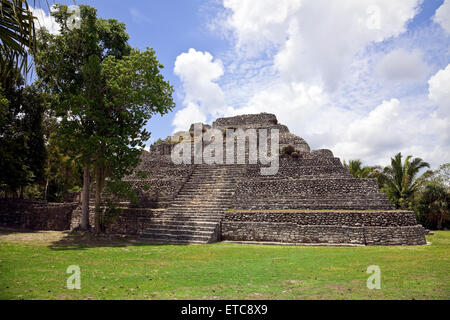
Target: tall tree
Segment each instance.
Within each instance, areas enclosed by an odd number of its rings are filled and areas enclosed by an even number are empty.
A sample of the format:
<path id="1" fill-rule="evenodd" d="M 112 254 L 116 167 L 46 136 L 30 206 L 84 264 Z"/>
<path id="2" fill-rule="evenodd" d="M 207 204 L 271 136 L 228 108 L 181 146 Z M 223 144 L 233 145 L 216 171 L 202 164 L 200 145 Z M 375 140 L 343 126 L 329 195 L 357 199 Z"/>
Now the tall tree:
<path id="1" fill-rule="evenodd" d="M 81 227 L 87 230 L 89 226 L 89 204 L 90 174 L 93 169 L 95 182 L 96 230 L 99 231 L 101 196 L 106 182 L 114 182 L 129 174 L 138 163 L 142 148 L 151 135 L 144 127 L 153 114 L 165 114 L 175 106 L 172 98 L 173 88 L 159 72 L 163 67 L 158 61 L 152 48 L 142 52 L 129 46 L 125 25 L 113 19 L 106 20 L 97 17 L 96 10 L 88 6 L 80 6 L 81 23 L 79 28 L 67 28 L 69 15 L 67 6 L 57 5 L 52 14 L 61 27 L 60 35 L 52 35 L 44 30 L 39 32 L 39 51 L 35 58 L 37 73 L 42 84 L 53 97 L 56 114 L 61 120 L 58 134 L 63 144 L 68 145 L 73 152 L 72 156 L 78 156 L 84 167 L 83 190 L 83 214 Z"/>
<path id="2" fill-rule="evenodd" d="M 384 168 L 383 172 L 380 172 L 378 178 L 383 186 L 382 191 L 384 191 L 392 203 L 393 203 L 399 208 L 407 209 L 411 202 L 412 198 L 420 185 L 424 182 L 424 179 L 428 174 L 418 176 L 420 172 L 423 168 L 428 168 L 430 167 L 429 163 L 425 162 L 420 158 L 412 158 L 412 156 L 407 156 L 402 163 L 402 154 L 398 153 L 394 158 L 391 158 L 391 165 Z"/>

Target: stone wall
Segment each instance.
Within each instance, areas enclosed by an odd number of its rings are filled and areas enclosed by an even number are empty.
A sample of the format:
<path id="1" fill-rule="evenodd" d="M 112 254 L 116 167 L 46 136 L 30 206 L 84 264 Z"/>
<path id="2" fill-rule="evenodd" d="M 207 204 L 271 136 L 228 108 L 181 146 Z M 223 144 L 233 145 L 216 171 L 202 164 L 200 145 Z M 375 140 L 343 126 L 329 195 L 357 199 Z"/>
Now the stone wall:
<path id="1" fill-rule="evenodd" d="M 363 245 L 422 245 L 426 244 L 424 227 L 417 225 L 414 213 L 409 211 L 349 211 L 337 212 L 319 211 L 291 212 L 238 211 L 234 212 L 226 212 L 221 224 L 221 240 L 240 241 L 256 241 L 290 243 L 354 244 Z"/>
<path id="2" fill-rule="evenodd" d="M 144 153 L 140 164 L 133 175 L 127 177 L 123 180 L 131 183 L 133 189 L 137 192 L 139 201 L 137 207 L 146 208 L 164 208 L 169 205 L 187 180 L 188 180 L 194 169 L 193 165 L 175 165 L 171 160 L 170 155 L 165 155 Z"/>
<path id="3" fill-rule="evenodd" d="M 29 230 L 49 230 L 60 231 L 69 230 L 70 228 L 72 212 L 78 205 L 78 203 L 63 203 L 65 204 L 22 200 L 0 200 L 0 225 L 4 227 L 19 228 Z"/>
<path id="4" fill-rule="evenodd" d="M 259 114 L 253 114 L 241 115 L 233 117 L 219 118 L 213 122 L 213 128 L 220 128 L 230 126 L 236 126 L 236 127 L 255 124 L 262 125 L 277 125 L 278 121 L 275 115 L 266 113 L 261 113 Z"/>
<path id="5" fill-rule="evenodd" d="M 109 234 L 132 235 L 139 235 L 143 233 L 155 219 L 160 217 L 165 213 L 165 209 L 134 208 L 122 208 L 117 216 L 107 228 L 105 232 Z M 72 219 L 70 225 L 70 231 L 76 228 L 80 225 L 81 219 L 81 206 L 73 210 Z M 91 227 L 95 225 L 95 206 L 90 207 L 89 223 Z"/>
<path id="6" fill-rule="evenodd" d="M 338 158 L 321 157 L 306 159 L 284 159 L 280 161 L 280 167 L 278 173 L 272 176 L 261 176 L 260 171 L 261 165 L 247 165 L 242 176 L 238 181 L 233 198 L 232 208 L 239 209 L 340 209 L 358 210 L 363 209 L 376 209 L 380 210 L 393 209 L 393 206 L 379 190 L 375 179 L 357 179 L 352 177 L 342 165 Z"/>

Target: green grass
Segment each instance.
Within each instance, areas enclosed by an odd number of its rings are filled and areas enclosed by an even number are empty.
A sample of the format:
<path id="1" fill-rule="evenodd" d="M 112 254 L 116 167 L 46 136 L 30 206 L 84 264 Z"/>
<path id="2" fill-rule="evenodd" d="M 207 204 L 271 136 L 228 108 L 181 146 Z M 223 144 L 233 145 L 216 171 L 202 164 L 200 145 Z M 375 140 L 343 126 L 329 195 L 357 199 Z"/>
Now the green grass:
<path id="1" fill-rule="evenodd" d="M 450 299 L 450 232 L 436 232 L 434 236 L 428 236 L 429 246 L 403 247 L 323 247 L 244 245 L 224 243 L 208 245 L 153 245 L 134 243 L 129 241 L 88 239 L 55 232 L 21 234 L 10 231 L 0 231 L 0 299 L 7 299 Z M 67 278 L 66 270 L 69 265 L 78 265 L 81 269 L 81 290 L 70 290 L 65 287 Z M 378 265 L 381 269 L 381 290 L 370 290 L 366 288 L 367 272 L 368 265 Z"/>

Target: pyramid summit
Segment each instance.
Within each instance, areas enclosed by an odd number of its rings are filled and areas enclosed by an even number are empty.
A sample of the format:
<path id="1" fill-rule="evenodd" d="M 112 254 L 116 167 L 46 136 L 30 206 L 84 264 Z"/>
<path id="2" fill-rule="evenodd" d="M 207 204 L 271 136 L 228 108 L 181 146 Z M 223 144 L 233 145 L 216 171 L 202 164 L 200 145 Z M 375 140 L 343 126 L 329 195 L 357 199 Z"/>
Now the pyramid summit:
<path id="1" fill-rule="evenodd" d="M 296 244 L 301 243 L 335 245 L 421 245 L 426 244 L 424 228 L 418 224 L 413 211 L 398 211 L 379 190 L 376 179 L 357 179 L 352 176 L 330 150 L 312 150 L 305 140 L 291 133 L 287 127 L 279 123 L 275 115 L 264 113 L 216 119 L 211 126 L 202 124 L 200 128 L 203 135 L 213 128 L 223 133 L 223 145 L 227 144 L 226 130 L 276 129 L 279 134 L 279 147 L 280 153 L 277 173 L 273 175 L 260 175 L 262 163 L 250 163 L 248 142 L 245 146 L 246 162 L 239 164 L 174 164 L 171 156 L 174 149 L 182 140 L 176 137 L 189 135 L 193 138 L 183 142 L 192 145 L 199 140 L 205 147 L 209 142 L 193 137 L 194 125 L 188 131 L 179 133 L 151 146 L 150 151 L 143 154 L 141 163 L 134 174 L 124 179 L 132 184 L 139 196 L 138 204 L 125 210 L 109 232 L 139 234 L 142 240 L 158 243 L 208 243 L 220 241 L 255 242 Z"/>

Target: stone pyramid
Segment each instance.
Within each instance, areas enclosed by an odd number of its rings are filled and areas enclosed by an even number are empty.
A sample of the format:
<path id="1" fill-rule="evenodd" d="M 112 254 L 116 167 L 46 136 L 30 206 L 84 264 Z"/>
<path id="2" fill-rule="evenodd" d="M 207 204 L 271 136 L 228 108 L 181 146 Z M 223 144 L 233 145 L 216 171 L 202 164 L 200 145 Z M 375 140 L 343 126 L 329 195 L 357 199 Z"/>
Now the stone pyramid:
<path id="1" fill-rule="evenodd" d="M 278 172 L 274 175 L 261 176 L 261 163 L 251 164 L 247 161 L 243 164 L 174 164 L 171 157 L 172 151 L 179 142 L 177 137 L 187 133 L 178 133 L 173 137 L 152 145 L 149 152 L 144 152 L 142 161 L 135 174 L 126 178 L 140 194 L 138 207 L 128 209 L 126 214 L 119 219 L 133 230 L 115 230 L 123 233 L 132 232 L 140 234 L 142 240 L 158 243 L 208 243 L 220 241 L 255 242 L 295 244 L 301 243 L 335 245 L 426 245 L 424 228 L 417 224 L 414 212 L 395 210 L 378 188 L 375 179 L 357 179 L 352 177 L 330 150 L 311 150 L 305 140 L 291 133 L 286 126 L 279 124 L 275 115 L 264 113 L 217 119 L 211 127 L 224 132 L 224 146 L 227 142 L 225 130 L 250 129 L 277 129 L 279 133 L 279 145 L 281 150 L 291 149 L 295 152 L 280 157 Z M 202 125 L 203 132 L 212 128 L 208 125 Z M 194 125 L 188 133 L 192 135 Z"/>

